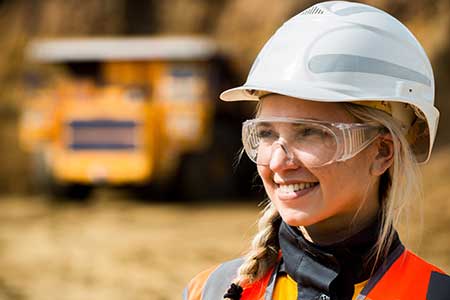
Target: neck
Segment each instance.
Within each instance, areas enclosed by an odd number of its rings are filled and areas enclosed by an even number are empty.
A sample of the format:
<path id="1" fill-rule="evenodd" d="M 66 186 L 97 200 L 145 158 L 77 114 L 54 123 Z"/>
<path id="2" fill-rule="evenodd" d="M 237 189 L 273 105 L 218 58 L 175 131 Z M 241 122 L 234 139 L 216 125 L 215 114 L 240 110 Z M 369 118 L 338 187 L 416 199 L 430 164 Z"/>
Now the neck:
<path id="1" fill-rule="evenodd" d="M 359 232 L 362 228 L 366 228 L 370 224 L 377 218 L 379 211 L 378 203 L 376 206 L 370 209 L 362 210 L 357 213 L 356 216 L 352 213 L 349 217 L 348 215 L 336 216 L 312 225 L 304 227 L 298 227 L 308 241 L 320 245 L 329 245 L 344 240 L 353 235 Z M 375 201 L 373 202 L 377 203 L 379 202 Z"/>
<path id="2" fill-rule="evenodd" d="M 278 236 L 283 260 L 280 268 L 281 272 L 287 272 L 302 288 L 303 297 L 299 297 L 299 300 L 316 299 L 323 293 L 330 295 L 332 299 L 352 299 L 354 292 L 354 285 L 368 279 L 374 270 L 378 269 L 383 260 L 376 261 L 372 251 L 376 245 L 381 223 L 379 219 L 374 219 L 372 223 L 346 239 L 330 245 L 320 245 L 308 242 L 302 233 L 285 223 L 281 223 Z M 388 253 L 391 253 L 400 243 L 396 233 Z"/>
<path id="3" fill-rule="evenodd" d="M 333 224 L 335 222 L 329 222 L 332 224 L 316 224 L 306 227 L 301 227 L 299 228 L 306 239 L 311 242 L 320 245 L 328 245 L 336 243 L 346 239 L 352 236 L 360 231 L 361 229 L 366 227 L 375 220 L 378 214 L 374 214 L 366 219 L 359 222 L 353 221 L 355 222 L 344 224 L 346 225 L 340 227 Z"/>

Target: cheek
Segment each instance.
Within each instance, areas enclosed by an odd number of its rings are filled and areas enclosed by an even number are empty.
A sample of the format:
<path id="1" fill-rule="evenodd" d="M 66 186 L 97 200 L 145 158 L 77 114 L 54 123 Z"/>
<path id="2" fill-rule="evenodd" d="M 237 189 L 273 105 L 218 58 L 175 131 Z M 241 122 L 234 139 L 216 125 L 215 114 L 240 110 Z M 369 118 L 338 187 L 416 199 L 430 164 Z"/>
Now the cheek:
<path id="1" fill-rule="evenodd" d="M 321 182 L 321 187 L 324 198 L 329 205 L 337 207 L 342 207 L 347 206 L 352 207 L 367 197 L 367 193 L 371 183 L 371 178 L 367 167 L 360 165 L 356 166 L 352 163 L 345 163 L 337 163 L 334 167 L 319 175 L 318 176 Z"/>
<path id="2" fill-rule="evenodd" d="M 272 173 L 269 167 L 261 166 L 257 166 L 257 170 L 260 177 L 263 182 L 263 183 L 267 190 L 269 184 L 272 183 Z"/>

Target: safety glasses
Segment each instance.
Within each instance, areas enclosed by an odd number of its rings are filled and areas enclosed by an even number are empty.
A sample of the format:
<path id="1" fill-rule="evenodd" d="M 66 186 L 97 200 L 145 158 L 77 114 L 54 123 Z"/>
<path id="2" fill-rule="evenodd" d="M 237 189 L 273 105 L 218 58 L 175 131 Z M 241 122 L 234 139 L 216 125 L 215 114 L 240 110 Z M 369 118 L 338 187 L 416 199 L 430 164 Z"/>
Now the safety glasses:
<path id="1" fill-rule="evenodd" d="M 242 138 L 244 149 L 247 154 L 252 161 L 259 165 L 269 165 L 273 156 L 275 151 L 281 150 L 287 159 L 291 161 L 299 161 L 307 167 L 319 167 L 336 162 L 348 160 L 353 157 L 364 149 L 369 145 L 384 131 L 384 127 L 378 124 L 366 123 L 333 123 L 308 119 L 298 119 L 274 117 L 268 118 L 258 118 L 245 121 L 242 128 Z"/>

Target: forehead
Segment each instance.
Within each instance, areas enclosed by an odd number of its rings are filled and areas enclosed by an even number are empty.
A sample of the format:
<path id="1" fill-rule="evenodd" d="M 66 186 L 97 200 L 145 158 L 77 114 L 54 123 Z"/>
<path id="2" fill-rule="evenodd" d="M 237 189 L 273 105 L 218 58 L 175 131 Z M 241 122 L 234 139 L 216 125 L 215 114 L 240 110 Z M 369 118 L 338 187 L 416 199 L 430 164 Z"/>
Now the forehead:
<path id="1" fill-rule="evenodd" d="M 336 122 L 353 122 L 356 120 L 347 111 L 341 103 L 332 103 L 304 100 L 300 99 L 276 94 L 271 94 L 262 98 L 260 104 L 260 108 L 258 114 L 259 117 L 277 117 L 300 118 L 316 119 L 318 120 Z"/>

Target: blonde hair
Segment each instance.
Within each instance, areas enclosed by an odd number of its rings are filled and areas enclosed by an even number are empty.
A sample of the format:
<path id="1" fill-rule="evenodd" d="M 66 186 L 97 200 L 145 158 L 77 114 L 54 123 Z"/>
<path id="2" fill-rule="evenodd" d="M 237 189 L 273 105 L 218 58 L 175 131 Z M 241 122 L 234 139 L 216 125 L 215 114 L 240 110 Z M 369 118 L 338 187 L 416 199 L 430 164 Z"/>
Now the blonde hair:
<path id="1" fill-rule="evenodd" d="M 419 169 L 415 158 L 405 137 L 405 133 L 399 123 L 386 113 L 377 109 L 351 103 L 343 103 L 345 109 L 352 115 L 363 122 L 378 122 L 390 131 L 392 136 L 394 149 L 392 166 L 380 177 L 379 191 L 382 220 L 380 233 L 371 255 L 375 256 L 375 261 L 386 258 L 396 232 L 393 229 L 399 222 L 403 212 L 407 209 L 409 204 L 422 197 L 422 189 Z M 262 278 L 277 262 L 279 249 L 278 234 L 281 218 L 273 204 L 269 202 L 266 206 L 258 222 L 258 231 L 252 241 L 243 263 L 238 270 L 237 278 L 233 282 L 242 286 L 252 283 Z"/>
<path id="2" fill-rule="evenodd" d="M 408 217 L 413 204 L 420 204 L 423 198 L 421 174 L 417 161 L 406 138 L 407 133 L 396 120 L 386 113 L 377 109 L 361 105 L 357 105 L 352 103 L 344 103 L 345 108 L 354 116 L 360 120 L 366 122 L 377 122 L 387 128 L 392 135 L 394 147 L 393 160 L 392 166 L 381 176 L 379 189 L 381 209 L 382 213 L 381 228 L 375 248 L 375 252 L 376 260 L 383 258 L 387 255 L 395 234 L 393 228 L 397 226 L 401 220 L 403 216 Z"/>

